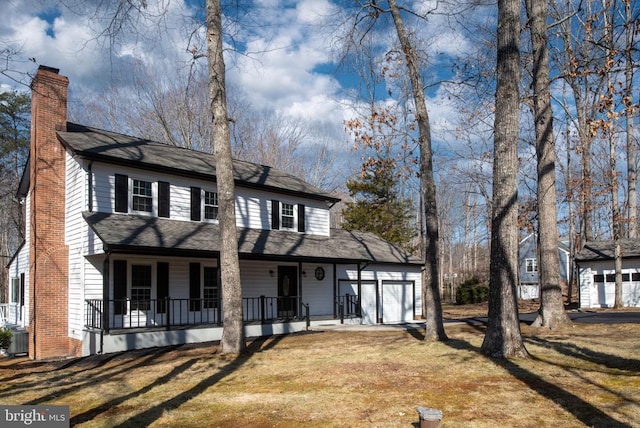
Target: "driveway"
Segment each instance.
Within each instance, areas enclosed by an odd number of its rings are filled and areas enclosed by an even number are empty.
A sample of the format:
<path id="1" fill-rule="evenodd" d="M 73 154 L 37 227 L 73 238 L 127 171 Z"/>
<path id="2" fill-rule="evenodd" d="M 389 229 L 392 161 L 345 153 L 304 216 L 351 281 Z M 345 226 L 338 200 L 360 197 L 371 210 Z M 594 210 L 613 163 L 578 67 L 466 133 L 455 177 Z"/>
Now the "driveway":
<path id="1" fill-rule="evenodd" d="M 640 324 L 640 307 L 636 310 L 629 309 L 617 310 L 610 309 L 606 310 L 572 310 L 567 312 L 572 321 L 578 323 L 605 323 L 609 324 L 624 323 L 636 323 Z M 528 313 L 520 313 L 520 321 L 531 324 L 537 316 L 537 312 L 532 312 Z M 452 321 L 463 321 L 470 322 L 487 323 L 487 317 L 474 317 L 469 319 L 451 320 Z"/>
<path id="2" fill-rule="evenodd" d="M 624 309 L 619 311 L 611 309 L 605 310 L 572 310 L 567 312 L 572 321 L 578 323 L 604 323 L 608 324 L 627 323 L 633 323 L 640 324 L 640 308 L 636 309 Z M 399 324 L 346 324 L 332 323 L 311 326 L 311 330 L 315 331 L 330 330 L 345 330 L 349 331 L 366 330 L 400 330 L 426 328 L 423 320 Z M 444 322 L 445 326 L 455 324 L 474 324 L 479 325 L 487 323 L 487 317 L 469 317 L 467 318 L 445 319 Z M 536 319 L 537 312 L 520 313 L 520 320 L 530 324 Z"/>

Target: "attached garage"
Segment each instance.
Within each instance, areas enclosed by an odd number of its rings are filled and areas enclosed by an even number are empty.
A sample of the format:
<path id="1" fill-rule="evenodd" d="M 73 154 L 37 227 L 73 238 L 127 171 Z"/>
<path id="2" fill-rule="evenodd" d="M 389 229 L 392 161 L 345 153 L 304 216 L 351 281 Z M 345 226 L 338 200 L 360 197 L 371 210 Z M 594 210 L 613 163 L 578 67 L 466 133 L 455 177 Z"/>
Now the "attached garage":
<path id="1" fill-rule="evenodd" d="M 340 281 L 340 292 L 341 296 L 352 295 L 359 296 L 361 307 L 361 319 L 363 324 L 374 324 L 380 322 L 390 324 L 409 322 L 415 320 L 416 300 L 416 286 L 414 281 L 406 281 L 384 280 L 380 281 L 362 280 L 359 294 L 358 291 L 358 284 L 354 281 Z"/>

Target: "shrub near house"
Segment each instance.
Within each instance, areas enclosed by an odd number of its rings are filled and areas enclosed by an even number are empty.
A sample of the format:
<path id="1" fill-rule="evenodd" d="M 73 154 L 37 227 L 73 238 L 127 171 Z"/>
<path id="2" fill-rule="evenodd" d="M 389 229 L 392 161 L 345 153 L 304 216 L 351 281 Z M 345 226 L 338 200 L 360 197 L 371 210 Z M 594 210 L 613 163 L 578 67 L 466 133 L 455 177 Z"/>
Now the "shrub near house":
<path id="1" fill-rule="evenodd" d="M 13 335 L 11 331 L 11 330 L 4 328 L 0 328 L 0 349 L 8 349 L 11 344 L 11 342 Z"/>
<path id="2" fill-rule="evenodd" d="M 485 284 L 481 284 L 477 278 L 471 278 L 460 285 L 456 291 L 456 304 L 462 304 L 481 303 L 488 301 L 489 289 Z"/>

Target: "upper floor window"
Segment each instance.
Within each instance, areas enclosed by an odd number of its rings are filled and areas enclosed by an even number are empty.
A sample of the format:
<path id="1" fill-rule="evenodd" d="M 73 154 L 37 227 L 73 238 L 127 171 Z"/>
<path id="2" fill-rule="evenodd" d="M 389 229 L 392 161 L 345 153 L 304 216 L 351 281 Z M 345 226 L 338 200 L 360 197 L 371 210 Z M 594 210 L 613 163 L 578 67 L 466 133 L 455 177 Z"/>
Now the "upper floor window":
<path id="1" fill-rule="evenodd" d="M 294 228 L 294 205 L 287 203 L 282 203 L 281 218 L 281 225 L 283 229 L 290 229 Z"/>
<path id="2" fill-rule="evenodd" d="M 528 258 L 525 260 L 526 266 L 526 272 L 529 273 L 535 273 L 538 271 L 537 260 L 538 259 L 532 258 Z"/>
<path id="3" fill-rule="evenodd" d="M 284 229 L 285 230 L 296 230 L 299 232 L 305 232 L 305 205 L 301 204 L 294 204 L 282 202 L 275 200 L 271 200 L 271 228 L 274 230 Z"/>
<path id="4" fill-rule="evenodd" d="M 218 195 L 216 192 L 204 191 L 204 215 L 205 219 L 218 220 Z"/>
<path id="5" fill-rule="evenodd" d="M 137 211 L 152 212 L 153 206 L 152 183 L 148 181 L 133 179 L 132 188 L 132 210 Z"/>
<path id="6" fill-rule="evenodd" d="M 191 187 L 190 191 L 191 195 L 191 221 L 201 221 L 203 213 L 204 210 L 204 219 L 207 220 L 217 220 L 219 212 L 218 205 L 218 194 L 215 192 L 203 190 L 199 187 Z"/>
<path id="7" fill-rule="evenodd" d="M 114 211 L 124 213 L 132 212 L 157 214 L 160 217 L 170 218 L 170 183 L 161 181 L 155 182 L 135 178 L 131 179 L 126 175 L 120 174 L 115 174 L 114 199 Z"/>

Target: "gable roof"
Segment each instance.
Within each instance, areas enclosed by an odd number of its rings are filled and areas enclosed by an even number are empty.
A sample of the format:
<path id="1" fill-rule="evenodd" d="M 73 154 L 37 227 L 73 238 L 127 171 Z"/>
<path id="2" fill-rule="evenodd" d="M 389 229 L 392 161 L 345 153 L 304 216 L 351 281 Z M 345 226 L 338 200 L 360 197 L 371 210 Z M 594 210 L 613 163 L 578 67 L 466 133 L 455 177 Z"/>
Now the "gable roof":
<path id="1" fill-rule="evenodd" d="M 587 242 L 581 250 L 576 256 L 576 261 L 609 260 L 614 259 L 615 243 L 613 240 L 608 240 L 604 241 L 595 241 Z M 620 241 L 622 256 L 624 258 L 640 257 L 640 239 L 621 239 Z"/>
<path id="2" fill-rule="evenodd" d="M 144 169 L 211 181 L 216 179 L 216 162 L 213 154 L 179 147 L 68 122 L 66 131 L 58 131 L 57 135 L 62 144 L 75 156 L 79 156 L 85 159 Z M 277 191 L 279 193 L 301 196 L 312 199 L 325 201 L 332 204 L 341 201 L 337 197 L 292 175 L 271 167 L 244 161 L 233 160 L 234 180 L 238 186 Z M 20 184 L 23 191 L 28 188 L 28 181 L 26 185 Z"/>
<path id="3" fill-rule="evenodd" d="M 532 238 L 534 238 L 532 242 L 528 244 L 531 248 L 537 248 L 537 233 L 530 233 L 522 239 L 519 243 L 519 248 L 524 247 L 527 242 Z M 568 239 L 564 238 L 559 238 L 558 243 L 558 249 L 566 253 L 570 253 L 569 243 Z"/>
<path id="4" fill-rule="evenodd" d="M 422 264 L 418 258 L 370 233 L 332 229 L 330 236 L 307 235 L 294 232 L 238 228 L 239 256 L 245 259 L 260 259 L 283 260 L 301 259 L 305 261 L 350 263 L 365 262 L 403 264 Z M 136 215 L 83 212 L 83 216 L 90 226 L 102 241 L 106 251 L 125 253 L 133 252 L 138 253 L 183 255 L 198 255 L 205 257 L 214 257 L 220 250 L 220 231 L 218 223 L 206 223 L 183 221 Z"/>

